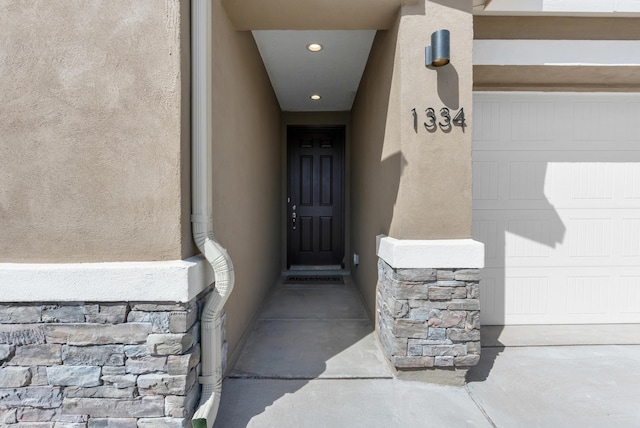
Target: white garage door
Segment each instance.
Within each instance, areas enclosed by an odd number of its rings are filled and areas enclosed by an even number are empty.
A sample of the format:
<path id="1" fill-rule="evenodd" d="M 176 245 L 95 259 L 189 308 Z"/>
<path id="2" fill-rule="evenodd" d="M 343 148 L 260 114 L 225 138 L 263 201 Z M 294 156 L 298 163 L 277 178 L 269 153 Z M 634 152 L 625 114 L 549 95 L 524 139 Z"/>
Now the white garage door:
<path id="1" fill-rule="evenodd" d="M 481 284 L 482 323 L 487 324 L 640 323 L 640 94 L 520 93 L 474 93 L 473 158 L 474 238 L 486 244 L 486 263 Z"/>

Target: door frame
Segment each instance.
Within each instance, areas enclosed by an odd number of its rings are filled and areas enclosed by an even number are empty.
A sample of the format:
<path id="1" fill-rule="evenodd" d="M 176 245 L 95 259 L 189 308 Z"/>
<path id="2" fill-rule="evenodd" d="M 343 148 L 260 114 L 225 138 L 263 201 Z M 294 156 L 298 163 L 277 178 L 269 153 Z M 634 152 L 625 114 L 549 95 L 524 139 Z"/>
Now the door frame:
<path id="1" fill-rule="evenodd" d="M 290 165 L 291 157 L 291 148 L 289 142 L 290 130 L 337 130 L 342 134 L 341 161 L 340 167 L 342 174 L 341 205 L 341 211 L 342 219 L 340 231 L 343 256 L 340 266 L 344 269 L 348 262 L 347 254 L 348 248 L 347 242 L 348 220 L 347 214 L 348 212 L 348 177 L 347 173 L 348 155 L 348 139 L 347 124 L 284 124 L 284 161 L 285 159 L 284 177 L 285 205 L 283 218 L 285 230 L 284 237 L 284 251 L 285 255 L 284 260 L 286 269 L 291 268 L 290 241 L 291 237 L 290 228 L 290 219 L 291 203 L 290 199 L 291 191 L 291 169 Z"/>

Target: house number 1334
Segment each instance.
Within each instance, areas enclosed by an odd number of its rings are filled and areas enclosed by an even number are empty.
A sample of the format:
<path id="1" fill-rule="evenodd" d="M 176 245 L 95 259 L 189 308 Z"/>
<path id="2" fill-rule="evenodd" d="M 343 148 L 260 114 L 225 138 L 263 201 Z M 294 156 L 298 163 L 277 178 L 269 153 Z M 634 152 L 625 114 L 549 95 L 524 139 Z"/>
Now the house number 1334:
<path id="1" fill-rule="evenodd" d="M 439 126 L 443 131 L 447 132 L 451 130 L 453 125 L 461 127 L 463 131 L 466 125 L 465 119 L 464 108 L 461 108 L 452 118 L 452 113 L 449 108 L 445 107 L 441 108 L 438 115 L 434 108 L 430 107 L 425 110 L 426 120 L 423 124 L 426 129 L 430 132 L 435 132 Z M 414 128 L 417 133 L 418 117 L 415 107 L 412 111 L 414 118 Z"/>

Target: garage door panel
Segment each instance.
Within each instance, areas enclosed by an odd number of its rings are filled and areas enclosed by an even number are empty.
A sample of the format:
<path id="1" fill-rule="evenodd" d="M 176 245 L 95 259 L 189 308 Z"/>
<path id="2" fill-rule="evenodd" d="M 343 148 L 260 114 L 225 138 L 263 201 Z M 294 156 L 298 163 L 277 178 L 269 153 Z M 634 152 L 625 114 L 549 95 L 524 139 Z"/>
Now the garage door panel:
<path id="1" fill-rule="evenodd" d="M 509 277 L 505 279 L 505 311 L 507 316 L 520 315 L 543 315 L 549 313 L 550 310 L 549 305 L 550 301 L 549 296 L 552 279 L 546 276 L 532 274 L 519 277 Z"/>
<path id="2" fill-rule="evenodd" d="M 556 119 L 555 104 L 551 102 L 527 100 L 528 101 L 512 101 L 509 109 L 511 113 L 508 119 L 511 126 L 511 141 L 516 145 L 520 143 L 536 141 L 537 142 L 552 141 L 554 137 L 554 123 Z"/>
<path id="3" fill-rule="evenodd" d="M 624 183 L 623 199 L 631 200 L 640 200 L 640 164 L 640 160 L 638 160 L 639 163 L 628 163 L 623 166 L 624 169 L 622 182 Z"/>
<path id="4" fill-rule="evenodd" d="M 554 210 L 531 210 L 503 211 L 495 213 L 488 210 L 474 212 L 473 238 L 485 244 L 485 266 L 490 267 L 502 267 L 507 259 L 511 264 L 524 265 L 538 265 L 541 258 L 550 259 L 554 253 L 562 250 L 557 248 L 564 234 L 561 224 L 557 219 Z M 546 264 L 552 264 L 549 260 Z"/>
<path id="5" fill-rule="evenodd" d="M 605 157 L 602 153 L 593 153 L 589 156 L 581 155 L 581 159 L 574 162 L 551 162 L 531 160 L 541 156 L 537 153 L 525 152 L 485 152 L 474 152 L 474 181 L 473 192 L 475 209 L 543 209 L 551 206 L 555 209 L 569 208 L 592 209 L 637 208 L 640 200 L 640 152 L 608 152 Z M 606 157 L 613 159 L 638 160 L 635 162 L 593 162 L 594 159 Z M 571 154 L 563 153 L 565 160 Z M 483 160 L 492 157 L 494 160 Z M 525 162 L 522 158 L 530 159 Z"/>
<path id="6" fill-rule="evenodd" d="M 531 200 L 540 201 L 546 201 L 546 197 L 544 193 L 544 186 L 547 170 L 548 162 L 534 161 L 510 161 L 508 164 L 508 176 L 505 181 L 509 182 L 508 191 L 508 199 L 512 201 L 527 201 Z"/>
<path id="7" fill-rule="evenodd" d="M 475 145 L 481 150 L 531 150 L 531 143 L 536 143 L 534 149 L 547 151 L 580 149 L 586 143 L 617 142 L 616 150 L 638 150 L 632 143 L 640 141 L 640 136 L 637 132 L 637 121 L 640 116 L 640 103 L 636 94 L 559 94 L 476 93 L 474 100 L 473 135 Z M 563 147 L 558 147 L 554 141 L 563 141 Z M 545 97 L 550 101 L 544 101 L 539 96 Z M 521 97 L 507 99 L 508 96 Z"/>
<path id="8" fill-rule="evenodd" d="M 484 142 L 483 147 L 488 142 L 505 140 L 505 136 L 501 137 L 500 133 L 506 131 L 502 123 L 506 118 L 509 113 L 506 105 L 498 100 L 491 100 L 490 98 L 478 99 L 477 96 L 474 100 L 474 110 L 473 137 L 475 142 Z"/>
<path id="9" fill-rule="evenodd" d="M 594 261 L 600 258 L 610 258 L 612 255 L 612 218 L 595 218 L 591 217 L 583 218 L 574 218 L 568 219 L 568 256 L 573 259 L 586 257 Z"/>
<path id="10" fill-rule="evenodd" d="M 622 245 L 621 247 L 622 255 L 627 263 L 640 264 L 638 260 L 632 260 L 632 257 L 636 259 L 640 258 L 640 215 L 635 217 L 627 217 L 622 219 Z"/>
<path id="11" fill-rule="evenodd" d="M 640 314 L 640 276 L 622 276 L 620 279 L 620 306 L 619 311 L 624 315 Z"/>
<path id="12" fill-rule="evenodd" d="M 498 199 L 499 191 L 498 170 L 499 162 L 491 160 L 489 161 L 473 161 L 473 168 L 474 179 L 473 192 L 473 200 L 478 201 L 485 200 L 494 201 Z"/>
<path id="13" fill-rule="evenodd" d="M 568 269 L 564 267 L 542 269 L 536 268 L 510 268 L 506 269 L 492 268 L 484 269 L 480 288 L 481 310 L 481 321 L 485 325 L 604 323 L 636 323 L 640 314 L 640 268 L 628 268 L 620 269 L 617 275 L 604 275 L 601 268 L 588 267 Z"/>
<path id="14" fill-rule="evenodd" d="M 487 325 L 501 325 L 505 324 L 505 303 L 504 270 L 487 267 L 483 270 L 480 285 L 480 301 L 481 323 Z"/>
<path id="15" fill-rule="evenodd" d="M 503 168 L 497 162 L 495 167 L 491 166 L 495 173 L 487 173 L 487 162 L 474 162 L 474 177 L 478 169 L 480 173 L 493 174 L 497 178 L 490 178 L 484 183 L 480 177 L 474 184 L 473 190 L 474 200 L 474 209 L 527 209 L 542 209 L 550 207 L 557 210 L 566 208 L 581 209 L 637 209 L 640 202 L 640 158 L 638 164 L 618 163 L 599 164 L 583 163 L 580 167 L 567 163 L 551 163 L 543 166 L 513 162 Z M 544 178 L 540 179 L 542 172 L 530 172 L 545 169 Z M 508 168 L 510 173 L 499 173 Z M 521 171 L 529 168 L 529 172 Z"/>
<path id="16" fill-rule="evenodd" d="M 640 119 L 640 94 L 553 94 L 478 93 L 474 102 L 474 204 L 473 237 L 485 243 L 486 257 L 481 286 L 482 323 L 494 324 L 640 322 Z"/>
<path id="17" fill-rule="evenodd" d="M 638 221 L 640 217 L 640 210 L 632 210 L 619 209 L 610 211 L 598 210 L 559 210 L 560 217 L 567 226 L 567 234 L 566 243 L 561 244 L 566 247 L 566 255 L 570 260 L 563 261 L 564 264 L 573 265 L 583 265 L 587 263 L 597 263 L 598 265 L 611 267 L 640 266 L 640 253 L 636 239 L 640 239 L 640 225 Z"/>
<path id="18" fill-rule="evenodd" d="M 557 178 L 560 182 L 565 181 L 569 183 L 569 195 L 563 195 L 564 198 L 558 197 L 559 200 L 567 199 L 578 200 L 598 200 L 603 199 L 610 200 L 614 198 L 614 165 L 611 163 L 606 163 L 580 162 L 582 163 L 564 164 L 558 164 L 554 165 L 554 173 L 560 177 Z"/>
<path id="19" fill-rule="evenodd" d="M 637 122 L 640 117 L 640 102 L 628 102 L 623 105 L 623 111 L 620 118 L 629 124 L 636 124 L 636 126 L 624 126 L 623 128 L 626 132 L 624 137 L 625 141 L 634 142 L 640 142 L 640 133 L 637 132 Z"/>
<path id="20" fill-rule="evenodd" d="M 485 265 L 491 267 L 512 266 L 539 266 L 543 268 L 547 266 L 592 266 L 615 267 L 640 266 L 640 210 L 618 210 L 607 213 L 606 217 L 597 215 L 602 213 L 573 210 L 521 210 L 492 212 L 488 210 L 474 210 L 473 238 L 485 244 Z"/>
<path id="21" fill-rule="evenodd" d="M 620 152 L 617 155 L 618 162 L 611 161 L 605 162 L 595 162 L 585 159 L 573 163 L 561 162 L 549 164 L 549 173 L 545 187 L 545 192 L 551 204 L 558 208 L 584 208 L 597 209 L 638 208 L 637 189 L 640 185 L 636 184 L 635 178 L 640 179 L 640 153 Z M 637 163 L 625 162 L 620 162 L 621 159 L 631 160 L 638 156 Z M 592 156 L 603 157 L 598 153 L 593 153 Z M 612 153 L 607 154 L 611 157 Z"/>
<path id="22" fill-rule="evenodd" d="M 572 120 L 566 120 L 574 127 L 568 133 L 575 140 L 586 141 L 623 140 L 626 134 L 625 129 L 615 125 L 619 120 L 624 107 L 618 103 L 614 102 L 608 102 L 604 100 L 595 100 L 591 102 L 581 102 L 567 103 L 566 105 L 571 111 L 573 115 Z M 569 118 L 565 116 L 565 120 Z"/>
<path id="23" fill-rule="evenodd" d="M 504 259 L 504 246 L 501 242 L 503 241 L 502 234 L 497 233 L 500 230 L 504 230 L 504 227 L 499 226 L 498 222 L 493 218 L 483 219 L 479 216 L 475 216 L 472 224 L 473 234 L 473 238 L 478 241 L 484 243 L 485 249 L 485 265 L 488 266 L 495 265 L 497 260 Z"/>

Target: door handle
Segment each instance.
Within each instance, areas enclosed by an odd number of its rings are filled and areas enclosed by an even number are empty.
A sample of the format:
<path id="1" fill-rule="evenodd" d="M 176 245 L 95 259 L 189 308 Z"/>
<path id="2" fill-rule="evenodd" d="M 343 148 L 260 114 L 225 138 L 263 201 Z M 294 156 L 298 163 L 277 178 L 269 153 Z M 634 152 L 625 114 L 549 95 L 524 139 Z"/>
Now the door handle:
<path id="1" fill-rule="evenodd" d="M 295 230 L 296 230 L 296 221 L 297 217 L 296 208 L 297 208 L 295 204 L 292 207 L 292 212 L 291 216 L 292 222 L 292 229 Z"/>

